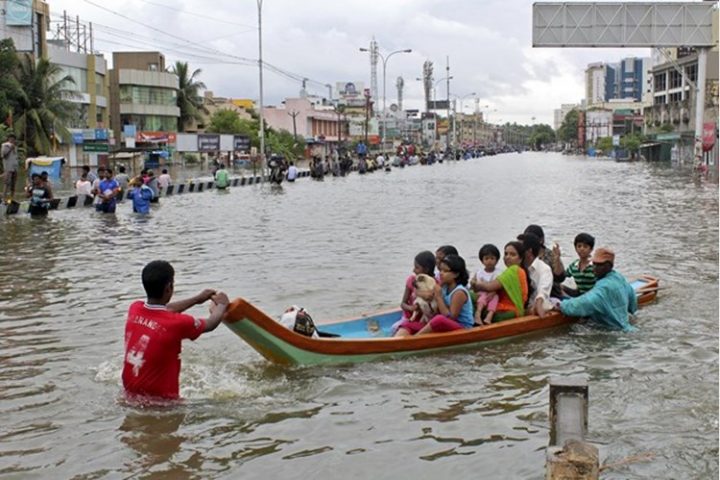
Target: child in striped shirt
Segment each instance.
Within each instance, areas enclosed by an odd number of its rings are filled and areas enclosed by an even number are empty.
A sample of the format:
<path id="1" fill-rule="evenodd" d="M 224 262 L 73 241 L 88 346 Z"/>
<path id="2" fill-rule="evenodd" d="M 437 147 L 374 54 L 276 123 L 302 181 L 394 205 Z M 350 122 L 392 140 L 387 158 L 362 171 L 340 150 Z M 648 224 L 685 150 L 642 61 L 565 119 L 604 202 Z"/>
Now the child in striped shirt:
<path id="1" fill-rule="evenodd" d="M 580 233 L 575 237 L 574 244 L 576 252 L 579 258 L 573 262 L 566 268 L 562 265 L 560 248 L 556 243 L 553 247 L 553 273 L 557 281 L 561 281 L 568 277 L 573 277 L 577 288 L 575 289 L 563 285 L 562 288 L 565 295 L 572 297 L 577 297 L 590 290 L 595 285 L 596 279 L 591 261 L 591 256 L 595 241 L 594 237 L 587 233 Z"/>

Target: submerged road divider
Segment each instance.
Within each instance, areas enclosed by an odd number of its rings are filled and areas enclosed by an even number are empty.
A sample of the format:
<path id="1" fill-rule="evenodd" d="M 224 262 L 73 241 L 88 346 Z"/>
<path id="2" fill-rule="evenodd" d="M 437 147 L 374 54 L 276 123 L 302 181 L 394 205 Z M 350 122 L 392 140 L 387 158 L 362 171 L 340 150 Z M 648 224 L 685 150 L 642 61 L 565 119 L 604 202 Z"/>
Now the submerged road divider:
<path id="1" fill-rule="evenodd" d="M 177 183 L 160 190 L 159 198 L 189 193 L 195 193 L 216 188 L 214 180 L 196 180 L 185 183 Z M 90 207 L 94 205 L 94 197 L 83 195 L 72 195 L 74 196 L 55 198 L 49 201 L 49 210 L 56 210 L 69 209 L 79 207 Z M 27 199 L 21 202 L 13 201 L 10 203 L 2 203 L 0 206 L 0 219 L 7 216 L 28 213 L 30 204 Z M 268 181 L 268 176 L 253 175 L 253 176 L 234 177 L 229 179 L 229 187 L 236 187 L 264 183 Z M 301 170 L 297 172 L 299 178 L 310 177 L 310 170 Z M 122 200 L 127 200 L 129 192 L 125 191 L 121 192 Z"/>
<path id="2" fill-rule="evenodd" d="M 549 445 L 546 451 L 546 480 L 597 480 L 599 476 L 599 456 L 598 449 L 585 440 L 588 428 L 588 384 L 584 378 L 576 376 L 569 377 L 551 377 L 549 384 L 550 388 L 549 414 L 550 430 L 550 436 Z"/>

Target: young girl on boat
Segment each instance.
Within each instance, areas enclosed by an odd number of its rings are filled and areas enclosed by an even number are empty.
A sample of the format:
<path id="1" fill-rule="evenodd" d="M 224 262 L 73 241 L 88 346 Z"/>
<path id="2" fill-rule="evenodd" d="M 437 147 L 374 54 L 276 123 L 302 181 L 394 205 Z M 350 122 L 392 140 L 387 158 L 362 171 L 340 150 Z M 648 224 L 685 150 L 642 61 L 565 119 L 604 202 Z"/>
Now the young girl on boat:
<path id="1" fill-rule="evenodd" d="M 415 333 L 420 334 L 436 332 L 444 332 L 467 328 L 471 328 L 474 324 L 472 303 L 470 295 L 466 287 L 469 278 L 465 262 L 462 258 L 456 255 L 446 255 L 440 263 L 440 284 L 435 289 L 435 298 L 439 313 L 417 331 L 418 322 L 405 321 L 401 323 L 395 336 L 408 336 Z"/>
<path id="2" fill-rule="evenodd" d="M 476 285 L 478 281 L 491 282 L 498 276 L 499 272 L 496 267 L 500 257 L 500 253 L 497 247 L 491 244 L 485 244 L 480 248 L 478 256 L 482 264 L 482 268 L 479 269 L 471 281 L 470 287 L 477 292 L 476 308 L 475 313 L 475 324 L 479 325 L 492 323 L 492 319 L 497 309 L 498 301 L 498 295 L 494 292 L 478 291 Z M 484 310 L 487 312 L 484 318 L 482 315 Z"/>
<path id="3" fill-rule="evenodd" d="M 489 282 L 479 281 L 475 283 L 476 290 L 487 292 L 498 292 L 498 305 L 492 321 L 495 322 L 525 316 L 525 305 L 529 297 L 527 274 L 522 266 L 525 250 L 522 243 L 517 241 L 511 241 L 504 247 L 504 262 L 507 268 L 494 280 Z"/>
<path id="4" fill-rule="evenodd" d="M 401 308 L 403 311 L 403 319 L 409 319 L 415 310 L 416 289 L 415 282 L 416 276 L 422 274 L 433 276 L 435 267 L 435 257 L 431 251 L 422 251 L 414 258 L 414 264 L 413 273 L 407 277 L 405 284 L 405 288 L 401 303 Z"/>

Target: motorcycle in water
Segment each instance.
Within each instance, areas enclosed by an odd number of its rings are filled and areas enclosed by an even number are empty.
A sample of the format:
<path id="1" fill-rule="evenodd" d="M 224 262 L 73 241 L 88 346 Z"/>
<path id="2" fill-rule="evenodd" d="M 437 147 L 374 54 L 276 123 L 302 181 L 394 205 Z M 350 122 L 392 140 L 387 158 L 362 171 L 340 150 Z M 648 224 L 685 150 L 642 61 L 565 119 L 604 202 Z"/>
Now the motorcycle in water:
<path id="1" fill-rule="evenodd" d="M 280 185 L 284 179 L 285 175 L 284 162 L 282 158 L 276 156 L 272 156 L 268 162 L 268 166 L 270 170 L 269 177 L 270 183 Z"/>

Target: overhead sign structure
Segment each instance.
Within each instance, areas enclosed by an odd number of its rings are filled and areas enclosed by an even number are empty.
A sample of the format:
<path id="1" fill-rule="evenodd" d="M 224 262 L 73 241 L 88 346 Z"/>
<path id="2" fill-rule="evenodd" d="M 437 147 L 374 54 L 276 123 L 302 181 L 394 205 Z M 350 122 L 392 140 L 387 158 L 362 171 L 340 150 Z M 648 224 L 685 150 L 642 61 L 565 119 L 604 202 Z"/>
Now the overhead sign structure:
<path id="1" fill-rule="evenodd" d="M 636 47 L 641 48 L 691 46 L 712 46 L 712 12 L 716 2 L 664 2 L 660 3 L 640 2 L 613 3 L 607 2 L 536 2 L 533 6 L 533 47 Z"/>

